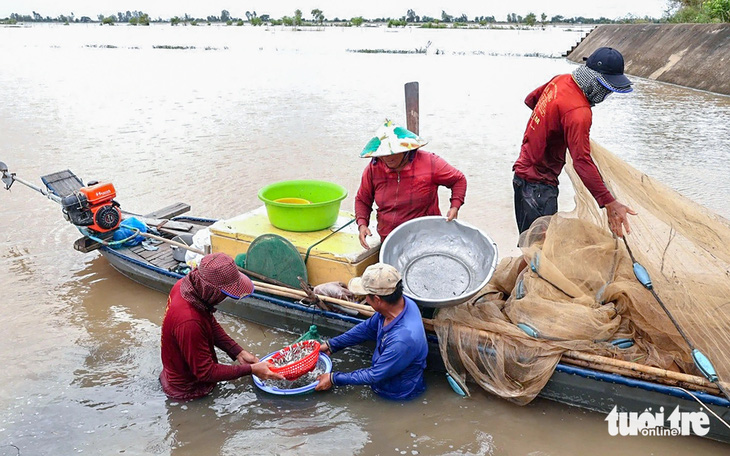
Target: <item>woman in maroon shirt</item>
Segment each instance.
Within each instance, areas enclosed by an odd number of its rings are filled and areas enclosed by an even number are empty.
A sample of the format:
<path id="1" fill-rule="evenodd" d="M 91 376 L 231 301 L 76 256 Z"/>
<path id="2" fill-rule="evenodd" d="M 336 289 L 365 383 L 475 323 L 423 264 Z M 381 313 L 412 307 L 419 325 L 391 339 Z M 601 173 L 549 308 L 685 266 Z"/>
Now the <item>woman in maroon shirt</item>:
<path id="1" fill-rule="evenodd" d="M 271 371 L 267 362 L 260 362 L 256 356 L 245 350 L 232 339 L 218 323 L 213 315 L 216 306 L 228 296 L 238 299 L 252 293 L 254 288 L 250 279 L 238 271 L 234 261 L 222 252 L 204 256 L 199 267 L 177 282 L 171 290 L 162 326 L 161 353 L 163 368 L 160 379 L 163 390 L 170 398 L 180 400 L 196 399 L 210 393 L 218 381 L 232 380 L 252 373 L 263 379 L 284 379 L 284 377 Z M 230 365 L 218 363 L 215 347 L 219 348 L 240 364 Z"/>
<path id="2" fill-rule="evenodd" d="M 438 196 L 438 186 L 445 186 L 451 189 L 450 208 L 446 216 L 449 221 L 457 218 L 459 209 L 463 205 L 467 186 L 466 178 L 461 172 L 436 155 L 419 149 L 427 142 L 417 135 L 386 120 L 372 139 L 368 143 L 359 155 L 364 158 L 373 158 L 363 172 L 360 186 L 355 199 L 355 212 L 358 226 L 360 243 L 365 249 L 369 248 L 365 237 L 373 235 L 368 227 L 373 204 L 377 203 L 377 230 L 382 242 L 391 231 L 404 222 L 423 216 L 440 215 Z"/>

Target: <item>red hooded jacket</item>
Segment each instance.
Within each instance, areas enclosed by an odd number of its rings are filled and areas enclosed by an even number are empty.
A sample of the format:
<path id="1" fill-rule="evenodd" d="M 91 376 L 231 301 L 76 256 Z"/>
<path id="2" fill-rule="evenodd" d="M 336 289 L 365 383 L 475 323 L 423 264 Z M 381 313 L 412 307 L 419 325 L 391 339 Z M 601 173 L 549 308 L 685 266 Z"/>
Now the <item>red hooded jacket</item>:
<path id="1" fill-rule="evenodd" d="M 592 122 L 591 106 L 581 88 L 574 81 L 571 74 L 563 74 L 555 77 L 547 83 L 531 92 L 525 100 L 525 104 L 533 110 L 524 135 L 520 155 L 513 167 L 515 174 L 528 182 L 541 183 L 557 186 L 559 176 L 565 164 L 566 147 L 570 152 L 574 168 L 582 181 L 601 207 L 615 200 L 605 185 L 595 164 L 590 156 L 590 140 L 589 135 Z"/>
<path id="2" fill-rule="evenodd" d="M 181 400 L 195 399 L 209 394 L 218 381 L 232 380 L 251 373 L 251 365 L 227 365 L 218 363 L 215 347 L 219 348 L 235 360 L 242 349 L 220 326 L 211 312 L 192 305 L 179 292 L 182 279 L 175 284 L 170 293 L 162 325 L 161 354 L 163 370 L 159 378 L 164 392 L 171 398 Z"/>

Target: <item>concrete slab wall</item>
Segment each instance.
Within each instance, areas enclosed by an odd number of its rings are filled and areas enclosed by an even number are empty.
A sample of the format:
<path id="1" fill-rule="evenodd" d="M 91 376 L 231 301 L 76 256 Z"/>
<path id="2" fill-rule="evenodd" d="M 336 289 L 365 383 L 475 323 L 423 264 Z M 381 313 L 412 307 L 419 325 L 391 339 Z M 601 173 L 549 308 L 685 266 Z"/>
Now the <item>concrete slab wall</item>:
<path id="1" fill-rule="evenodd" d="M 632 24 L 630 25 L 601 25 L 592 31 L 567 57 L 571 60 L 580 63 L 596 49 L 603 46 L 615 48 L 623 54 L 625 61 L 625 73 L 654 80 L 730 95 L 730 24 Z"/>

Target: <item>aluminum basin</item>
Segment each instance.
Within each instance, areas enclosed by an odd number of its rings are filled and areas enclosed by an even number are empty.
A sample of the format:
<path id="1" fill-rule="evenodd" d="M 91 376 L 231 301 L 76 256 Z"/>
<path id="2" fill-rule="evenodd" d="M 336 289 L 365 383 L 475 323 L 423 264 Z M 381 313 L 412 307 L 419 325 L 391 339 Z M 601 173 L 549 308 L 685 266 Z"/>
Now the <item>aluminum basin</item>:
<path id="1" fill-rule="evenodd" d="M 409 221 L 399 226 L 388 235 L 380 249 L 380 261 L 394 266 L 400 271 L 403 278 L 404 293 L 424 307 L 447 307 L 460 304 L 472 298 L 489 282 L 496 268 L 498 254 L 497 247 L 493 240 L 480 230 L 466 223 L 455 220 L 448 222 L 441 216 L 428 216 Z"/>

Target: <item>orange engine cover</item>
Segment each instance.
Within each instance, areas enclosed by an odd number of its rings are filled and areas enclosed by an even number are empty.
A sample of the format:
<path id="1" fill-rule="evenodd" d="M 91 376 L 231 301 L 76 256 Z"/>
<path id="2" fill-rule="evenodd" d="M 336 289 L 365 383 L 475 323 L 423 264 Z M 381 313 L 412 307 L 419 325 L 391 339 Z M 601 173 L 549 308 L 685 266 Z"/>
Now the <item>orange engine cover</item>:
<path id="1" fill-rule="evenodd" d="M 84 194 L 91 206 L 99 205 L 109 201 L 116 197 L 116 192 L 112 183 L 99 182 L 92 185 L 80 188 L 79 192 Z"/>
<path id="2" fill-rule="evenodd" d="M 88 203 L 88 210 L 91 210 L 93 223 L 87 227 L 90 229 L 102 233 L 114 230 L 119 226 L 122 220 L 122 215 L 118 204 L 113 199 L 116 195 L 115 189 L 112 183 L 102 182 L 98 183 L 92 182 L 92 185 L 80 188 L 79 192 L 86 196 Z"/>
<path id="3" fill-rule="evenodd" d="M 111 231 L 119 227 L 122 220 L 122 215 L 118 205 L 109 203 L 111 204 L 103 204 L 89 207 L 93 215 L 93 224 L 87 227 L 88 228 L 101 233 Z"/>

